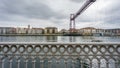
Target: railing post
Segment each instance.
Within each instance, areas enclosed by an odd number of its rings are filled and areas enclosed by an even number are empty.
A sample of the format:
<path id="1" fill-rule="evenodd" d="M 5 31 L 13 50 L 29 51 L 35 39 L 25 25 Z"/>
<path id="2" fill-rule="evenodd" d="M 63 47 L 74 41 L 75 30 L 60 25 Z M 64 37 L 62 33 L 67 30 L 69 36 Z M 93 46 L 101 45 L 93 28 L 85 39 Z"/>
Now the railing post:
<path id="1" fill-rule="evenodd" d="M 44 68 L 44 60 L 42 60 L 40 61 L 41 65 L 41 68 Z"/>
<path id="2" fill-rule="evenodd" d="M 33 68 L 35 68 L 35 60 L 32 61 L 33 65 L 32 63 Z"/>
<path id="3" fill-rule="evenodd" d="M 1 63 L 2 63 L 2 66 L 0 67 L 4 68 L 4 58 Z"/>
<path id="4" fill-rule="evenodd" d="M 118 62 L 116 60 L 115 62 L 115 68 L 119 67 L 118 66 Z"/>
<path id="5" fill-rule="evenodd" d="M 27 66 L 28 60 L 25 60 L 25 68 L 27 68 Z"/>
<path id="6" fill-rule="evenodd" d="M 81 59 L 80 63 L 81 61 L 81 68 L 83 68 L 83 61 Z"/>
<path id="7" fill-rule="evenodd" d="M 55 61 L 57 62 L 57 68 L 59 68 L 59 61 Z"/>
<path id="8" fill-rule="evenodd" d="M 12 60 L 9 60 L 10 68 L 12 68 Z"/>
<path id="9" fill-rule="evenodd" d="M 92 61 L 90 61 L 90 68 L 92 68 Z"/>
<path id="10" fill-rule="evenodd" d="M 20 61 L 18 59 L 17 64 L 17 68 L 20 68 Z"/>
<path id="11" fill-rule="evenodd" d="M 107 60 L 106 64 L 106 68 L 109 68 L 109 62 Z"/>
<path id="12" fill-rule="evenodd" d="M 65 68 L 67 68 L 67 61 L 64 61 L 65 65 Z"/>
<path id="13" fill-rule="evenodd" d="M 0 60 L 0 64 L 1 64 L 0 68 L 3 68 L 3 62 L 4 61 Z"/>
<path id="14" fill-rule="evenodd" d="M 100 68 L 100 61 L 98 61 L 98 68 Z"/>
<path id="15" fill-rule="evenodd" d="M 49 61 L 49 66 L 48 64 L 49 67 L 47 68 L 51 68 L 51 62 L 53 61 Z"/>
<path id="16" fill-rule="evenodd" d="M 0 66 L 1 64 L 0 68 L 2 67 L 2 60 L 0 58 Z"/>
<path id="17" fill-rule="evenodd" d="M 75 63 L 76 62 L 72 61 L 72 68 L 75 68 Z"/>

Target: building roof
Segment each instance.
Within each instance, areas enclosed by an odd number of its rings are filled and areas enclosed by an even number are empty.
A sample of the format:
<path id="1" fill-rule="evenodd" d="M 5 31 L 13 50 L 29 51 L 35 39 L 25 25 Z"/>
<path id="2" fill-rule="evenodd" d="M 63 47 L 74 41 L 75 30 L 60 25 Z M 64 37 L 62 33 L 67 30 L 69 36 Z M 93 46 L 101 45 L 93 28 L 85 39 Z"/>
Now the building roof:
<path id="1" fill-rule="evenodd" d="M 43 28 L 31 28 L 34 29 L 42 29 L 43 31 Z"/>
<path id="2" fill-rule="evenodd" d="M 83 29 L 97 29 L 93 27 L 86 27 L 84 28 L 80 28 Z"/>
<path id="3" fill-rule="evenodd" d="M 57 27 L 47 27 L 44 29 L 57 29 Z"/>
<path id="4" fill-rule="evenodd" d="M 15 28 L 13 27 L 0 27 L 1 28 Z"/>

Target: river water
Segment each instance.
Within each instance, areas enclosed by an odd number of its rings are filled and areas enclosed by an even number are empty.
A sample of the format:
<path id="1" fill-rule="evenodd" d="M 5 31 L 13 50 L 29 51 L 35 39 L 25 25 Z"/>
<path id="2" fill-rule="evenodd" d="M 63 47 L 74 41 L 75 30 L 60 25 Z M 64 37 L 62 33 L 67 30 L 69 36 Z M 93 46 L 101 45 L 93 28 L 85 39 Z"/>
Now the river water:
<path id="1" fill-rule="evenodd" d="M 100 37 L 92 36 L 0 36 L 0 42 L 92 42 L 96 40 L 98 40 L 104 42 L 120 42 L 120 36 L 98 36 Z"/>

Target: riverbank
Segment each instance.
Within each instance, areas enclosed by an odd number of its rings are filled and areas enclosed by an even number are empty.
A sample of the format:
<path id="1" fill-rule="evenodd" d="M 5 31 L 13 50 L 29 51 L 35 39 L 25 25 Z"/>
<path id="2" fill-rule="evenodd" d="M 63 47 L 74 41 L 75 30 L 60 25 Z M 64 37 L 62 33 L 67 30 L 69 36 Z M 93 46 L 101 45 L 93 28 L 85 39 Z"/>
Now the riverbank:
<path id="1" fill-rule="evenodd" d="M 0 36 L 96 36 L 94 35 L 86 35 L 74 34 L 0 34 Z M 120 36 L 120 35 L 102 35 L 105 36 L 109 36 L 107 37 L 116 36 Z"/>
<path id="2" fill-rule="evenodd" d="M 0 34 L 0 36 L 63 36 L 63 34 Z"/>

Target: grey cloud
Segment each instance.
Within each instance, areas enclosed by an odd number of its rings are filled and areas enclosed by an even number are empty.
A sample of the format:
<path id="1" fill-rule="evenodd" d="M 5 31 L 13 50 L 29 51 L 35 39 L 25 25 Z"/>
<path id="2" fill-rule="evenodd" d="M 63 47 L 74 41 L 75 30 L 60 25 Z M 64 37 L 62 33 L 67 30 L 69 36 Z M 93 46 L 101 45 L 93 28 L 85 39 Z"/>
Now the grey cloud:
<path id="1" fill-rule="evenodd" d="M 104 23 L 105 22 L 113 24 L 120 24 L 120 10 L 119 6 L 120 4 L 119 0 L 116 1 L 112 3 L 114 4 L 110 5 L 108 6 L 110 7 L 105 7 L 107 8 L 103 10 L 105 11 L 100 12 L 106 16 L 104 19 Z"/>
<path id="2" fill-rule="evenodd" d="M 83 16 L 78 17 L 80 19 L 76 21 L 83 22 L 96 22 L 103 21 L 104 23 L 108 23 L 112 25 L 113 24 L 120 25 L 120 10 L 119 6 L 120 4 L 119 0 L 114 0 L 116 1 L 112 0 L 111 2 L 113 2 L 105 7 L 102 7 L 104 8 L 99 11 L 96 11 L 96 13 L 102 15 L 100 17 L 96 15 L 91 15 L 91 17 L 89 16 L 88 18 L 86 14 L 86 16 L 84 16 L 86 13 L 83 13 Z M 100 6 L 99 4 L 98 7 Z M 92 17 L 95 16 L 97 17 Z M 97 9 L 97 8 L 96 7 L 96 9 Z"/>
<path id="3" fill-rule="evenodd" d="M 65 17 L 65 16 L 52 10 L 50 7 L 44 4 L 39 2 L 40 3 L 33 1 L 34 2 L 30 2 L 33 0 L 0 0 L 0 16 L 1 14 L 0 18 L 2 16 L 1 20 L 2 19 L 5 18 L 3 19 L 8 19 L 8 21 L 11 15 L 11 17 L 15 15 L 19 15 L 24 17 L 31 18 L 46 19 L 54 18 L 61 19 Z"/>
<path id="4" fill-rule="evenodd" d="M 38 19 L 47 20 L 51 22 L 55 22 L 52 24 L 59 25 L 62 23 L 64 26 L 63 22 L 67 22 L 62 19 L 64 19 L 68 20 L 68 25 L 69 23 L 69 15 L 67 16 L 63 15 L 62 12 L 57 12 L 53 10 L 50 6 L 46 5 L 47 4 L 49 3 L 43 4 L 45 3 L 40 3 L 43 1 L 37 0 L 0 0 L 0 21 L 7 21 L 7 19 L 9 23 L 9 21 L 20 22 L 24 22 L 28 20 L 29 19 Z M 120 11 L 119 7 L 120 3 L 119 0 L 100 0 L 96 2 L 98 2 L 98 6 L 97 4 L 98 8 L 93 8 L 95 9 L 90 10 L 89 9 L 76 19 L 76 25 L 78 21 L 79 22 L 82 22 L 83 24 L 87 22 L 87 23 L 90 22 L 90 23 L 95 22 L 101 22 L 101 21 L 107 24 L 115 24 L 120 25 Z M 74 1 L 74 4 L 80 4 L 86 1 L 87 0 L 68 0 L 72 2 L 69 3 L 73 3 Z M 100 9 L 99 8 L 102 4 L 99 5 L 99 1 L 104 4 L 107 6 L 105 6 L 105 8 L 103 4 L 103 9 Z M 91 15 L 92 10 L 93 11 L 97 9 L 96 14 L 95 12 L 96 15 L 92 14 Z M 108 5 L 107 5 L 106 4 L 106 1 L 111 1 L 112 3 Z M 78 6 L 74 7 L 77 8 L 81 8 Z M 73 6 L 71 5 L 72 6 L 67 6 L 69 7 Z M 87 13 L 89 14 L 86 13 L 88 12 L 90 12 L 90 13 Z M 85 14 L 88 14 L 86 16 Z M 97 17 L 97 15 L 97 13 L 98 15 Z M 38 1 L 40 2 L 37 2 Z"/>
<path id="5" fill-rule="evenodd" d="M 86 1 L 84 0 L 70 0 L 70 1 L 78 3 Z"/>

